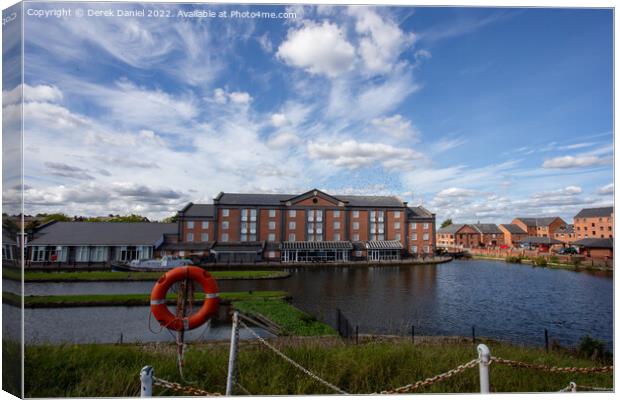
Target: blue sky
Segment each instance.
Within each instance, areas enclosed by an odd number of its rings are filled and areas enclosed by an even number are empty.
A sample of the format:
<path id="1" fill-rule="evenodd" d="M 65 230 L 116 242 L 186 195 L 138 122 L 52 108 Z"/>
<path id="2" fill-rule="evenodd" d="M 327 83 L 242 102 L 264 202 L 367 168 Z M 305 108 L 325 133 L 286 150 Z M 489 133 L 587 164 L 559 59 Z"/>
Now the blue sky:
<path id="1" fill-rule="evenodd" d="M 172 18 L 110 17 L 25 17 L 25 108 L 26 200 L 30 210 L 95 215 L 135 212 L 158 218 L 171 214 L 187 202 L 209 202 L 219 191 L 299 193 L 316 187 L 334 194 L 392 194 L 437 213 L 439 221 L 449 217 L 458 222 L 509 222 L 516 216 L 559 215 L 569 221 L 579 209 L 613 203 L 612 11 L 602 10 L 375 7 L 190 5 L 94 4 L 64 4 L 73 9 L 169 9 Z M 295 19 L 177 18 L 178 10 L 294 12 Z M 4 88 L 4 108 L 11 107 L 17 89 Z M 27 3 L 26 9 L 47 10 L 58 5 Z"/>

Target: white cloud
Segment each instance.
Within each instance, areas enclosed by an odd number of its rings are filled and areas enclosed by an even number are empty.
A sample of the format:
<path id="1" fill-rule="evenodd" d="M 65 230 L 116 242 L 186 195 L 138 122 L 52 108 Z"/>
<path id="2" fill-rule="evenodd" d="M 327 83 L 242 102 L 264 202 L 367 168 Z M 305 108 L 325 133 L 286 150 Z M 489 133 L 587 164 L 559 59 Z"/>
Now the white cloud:
<path id="1" fill-rule="evenodd" d="M 605 195 L 614 194 L 614 183 L 611 183 L 609 184 L 599 188 L 597 192 L 598 194 Z"/>
<path id="2" fill-rule="evenodd" d="M 213 98 L 216 103 L 221 104 L 225 104 L 228 100 L 228 98 L 225 91 L 224 90 L 220 88 L 216 88 L 214 91 L 214 96 Z"/>
<path id="3" fill-rule="evenodd" d="M 407 138 L 412 140 L 416 140 L 420 137 L 418 130 L 414 127 L 410 121 L 398 114 L 394 115 L 394 116 L 382 118 L 374 118 L 371 122 L 374 127 L 380 132 L 398 139 L 403 139 Z"/>
<path id="4" fill-rule="evenodd" d="M 550 159 L 546 159 L 543 163 L 542 168 L 579 168 L 595 166 L 606 165 L 613 161 L 608 157 L 599 157 L 595 155 L 579 155 L 575 156 L 561 156 Z"/>
<path id="5" fill-rule="evenodd" d="M 280 127 L 284 126 L 287 122 L 287 118 L 284 114 L 276 113 L 271 116 L 271 123 L 276 127 Z"/>
<path id="6" fill-rule="evenodd" d="M 245 92 L 228 92 L 221 88 L 216 88 L 214 91 L 213 100 L 218 104 L 225 104 L 230 101 L 236 104 L 243 105 L 249 104 L 253 100 L 249 93 Z"/>
<path id="7" fill-rule="evenodd" d="M 22 100 L 22 87 L 23 89 L 23 101 L 28 102 L 28 101 L 49 102 L 57 102 L 62 100 L 63 96 L 62 92 L 55 86 L 51 85 L 45 85 L 45 84 L 33 86 L 27 84 L 21 85 L 21 84 L 9 91 L 3 91 L 3 106 L 20 103 Z"/>
<path id="8" fill-rule="evenodd" d="M 417 62 L 418 61 L 425 59 L 428 59 L 432 57 L 432 55 L 430 51 L 424 49 L 420 49 L 415 52 L 414 56 Z"/>
<path id="9" fill-rule="evenodd" d="M 577 195 L 582 193 L 582 188 L 578 186 L 568 186 L 564 188 L 551 191 L 542 192 L 533 194 L 532 197 L 536 199 L 541 198 L 552 198 L 559 197 L 572 196 Z"/>
<path id="10" fill-rule="evenodd" d="M 444 189 L 437 193 L 438 198 L 439 197 L 469 197 L 478 195 L 479 193 L 478 191 L 470 189 L 458 188 L 454 187 L 452 188 Z"/>
<path id="11" fill-rule="evenodd" d="M 265 52 L 270 53 L 273 51 L 273 45 L 267 33 L 265 33 L 257 38 L 257 40 L 260 46 Z"/>
<path id="12" fill-rule="evenodd" d="M 361 143 L 354 140 L 348 140 L 338 143 L 324 143 L 310 142 L 308 145 L 308 152 L 311 159 L 320 159 L 328 161 L 334 165 L 354 169 L 369 166 L 375 163 L 379 162 L 386 168 L 398 168 L 407 166 L 411 167 L 414 160 L 421 158 L 421 156 L 413 150 L 408 148 L 399 148 L 381 143 Z"/>
<path id="13" fill-rule="evenodd" d="M 370 8 L 366 7 L 349 7 L 349 13 L 357 19 L 355 26 L 356 32 L 362 36 L 359 42 L 359 52 L 367 70 L 372 73 L 386 73 L 391 71 L 394 65 L 405 48 L 413 44 L 415 37 L 413 33 L 405 33 L 400 29 L 396 23 L 387 17 L 383 18 Z"/>
<path id="14" fill-rule="evenodd" d="M 300 138 L 296 135 L 292 133 L 288 132 L 281 132 L 271 137 L 268 141 L 268 145 L 272 147 L 279 148 L 295 145 L 301 142 Z"/>
<path id="15" fill-rule="evenodd" d="M 355 58 L 355 49 L 346 39 L 342 30 L 335 24 L 325 21 L 321 24 L 308 22 L 302 28 L 289 30 L 286 40 L 280 45 L 276 54 L 282 61 L 291 66 L 301 68 L 312 74 L 322 74 L 332 77 L 339 75 L 351 69 Z"/>

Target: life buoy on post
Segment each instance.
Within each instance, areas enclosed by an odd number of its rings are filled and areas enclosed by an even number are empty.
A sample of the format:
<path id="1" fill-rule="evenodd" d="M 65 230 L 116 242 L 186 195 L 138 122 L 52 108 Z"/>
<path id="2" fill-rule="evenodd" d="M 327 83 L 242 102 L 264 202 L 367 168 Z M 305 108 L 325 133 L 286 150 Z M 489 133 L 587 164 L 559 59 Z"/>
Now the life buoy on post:
<path id="1" fill-rule="evenodd" d="M 186 266 L 182 267 L 178 267 L 166 272 L 157 282 L 151 291 L 150 304 L 151 312 L 159 323 L 166 328 L 177 331 L 194 329 L 200 326 L 216 313 L 219 302 L 217 287 L 215 280 L 210 273 L 196 266 Z M 203 305 L 196 313 L 184 318 L 180 318 L 174 315 L 168 308 L 166 304 L 166 295 L 170 287 L 175 283 L 187 279 L 196 281 L 201 285 L 205 293 L 205 297 Z"/>

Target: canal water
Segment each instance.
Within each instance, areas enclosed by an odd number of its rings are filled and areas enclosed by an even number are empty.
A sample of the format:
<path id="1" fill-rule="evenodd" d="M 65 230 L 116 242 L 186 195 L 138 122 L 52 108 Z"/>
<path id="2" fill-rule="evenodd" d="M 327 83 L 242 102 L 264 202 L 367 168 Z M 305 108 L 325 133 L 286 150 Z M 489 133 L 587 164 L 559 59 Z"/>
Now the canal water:
<path id="1" fill-rule="evenodd" d="M 436 265 L 397 266 L 311 267 L 290 269 L 291 278 L 268 280 L 218 281 L 219 291 L 258 290 L 285 290 L 292 294 L 294 305 L 332 326 L 336 326 L 336 309 L 340 310 L 361 333 L 392 334 L 408 335 L 414 325 L 416 335 L 449 335 L 470 336 L 473 325 L 477 335 L 507 340 L 517 343 L 544 345 L 544 330 L 548 329 L 550 338 L 565 346 L 574 346 L 584 334 L 605 341 L 611 350 L 613 343 L 613 278 L 607 273 L 578 272 L 483 260 L 456 260 L 449 263 Z M 125 341 L 150 341 L 168 338 L 154 337 L 146 328 L 148 307 L 90 307 L 59 309 L 26 309 L 26 341 L 117 342 L 122 331 Z M 57 294 L 132 293 L 150 292 L 153 282 L 99 282 L 95 283 L 28 283 L 25 292 L 32 295 Z M 226 338 L 229 326 L 212 327 L 213 338 Z"/>

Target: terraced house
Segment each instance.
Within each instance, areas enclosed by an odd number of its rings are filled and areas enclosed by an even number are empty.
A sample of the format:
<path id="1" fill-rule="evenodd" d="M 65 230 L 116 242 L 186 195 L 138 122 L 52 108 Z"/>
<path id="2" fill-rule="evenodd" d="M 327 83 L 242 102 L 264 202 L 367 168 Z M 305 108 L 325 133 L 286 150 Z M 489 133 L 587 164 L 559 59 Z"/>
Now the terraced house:
<path id="1" fill-rule="evenodd" d="M 396 196 L 369 196 L 333 195 L 316 189 L 300 194 L 277 194 L 221 193 L 214 198 L 213 204 L 189 204 L 178 212 L 178 233 L 168 237 L 161 248 L 168 248 L 171 253 L 185 256 L 191 253 L 209 254 L 218 262 L 251 262 L 263 260 L 291 262 L 369 260 L 388 260 L 435 253 L 435 215 L 422 207 L 411 207 Z"/>
<path id="2" fill-rule="evenodd" d="M 437 246 L 448 249 L 455 248 L 472 248 L 495 247 L 502 245 L 504 242 L 504 232 L 495 224 L 484 223 L 486 224 L 476 223 L 478 224 L 452 224 L 444 228 L 439 229 L 437 233 Z"/>

